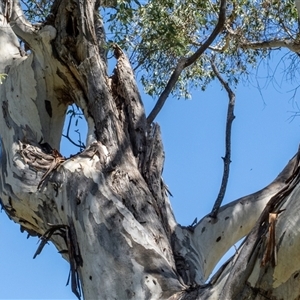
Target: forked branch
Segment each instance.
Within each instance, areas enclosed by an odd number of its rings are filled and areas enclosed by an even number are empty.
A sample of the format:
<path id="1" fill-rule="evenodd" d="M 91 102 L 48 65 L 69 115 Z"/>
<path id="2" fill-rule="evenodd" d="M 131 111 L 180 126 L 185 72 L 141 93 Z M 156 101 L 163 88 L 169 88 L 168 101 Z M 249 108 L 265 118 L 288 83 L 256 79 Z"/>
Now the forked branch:
<path id="1" fill-rule="evenodd" d="M 165 102 L 172 91 L 178 80 L 183 70 L 197 61 L 204 52 L 212 43 L 224 27 L 225 22 L 226 18 L 226 0 L 221 0 L 219 13 L 217 25 L 216 26 L 211 34 L 203 44 L 199 48 L 196 52 L 189 57 L 181 57 L 178 62 L 164 90 L 157 101 L 155 106 L 147 118 L 148 125 L 152 123 L 162 108 Z"/>

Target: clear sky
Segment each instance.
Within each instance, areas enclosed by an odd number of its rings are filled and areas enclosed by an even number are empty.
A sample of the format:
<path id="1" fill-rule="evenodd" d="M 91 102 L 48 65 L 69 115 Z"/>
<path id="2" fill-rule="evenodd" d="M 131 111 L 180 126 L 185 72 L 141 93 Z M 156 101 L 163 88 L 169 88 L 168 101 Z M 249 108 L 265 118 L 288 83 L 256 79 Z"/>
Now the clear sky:
<path id="1" fill-rule="evenodd" d="M 210 85 L 206 92 L 194 91 L 192 100 L 184 101 L 170 98 L 157 119 L 161 126 L 166 155 L 163 178 L 174 196 L 171 200 L 177 221 L 185 226 L 191 224 L 196 217 L 200 218 L 209 213 L 219 190 L 223 167 L 221 156 L 224 156 L 224 137 L 227 102 L 227 95 L 217 82 Z M 300 141 L 299 136 L 300 119 L 296 118 L 291 122 L 290 118 L 297 109 L 298 93 L 292 101 L 293 90 L 298 84 L 290 84 L 282 77 L 285 69 L 284 63 L 277 66 L 278 60 L 284 53 L 280 52 L 270 66 L 277 67 L 275 80 L 259 92 L 254 75 L 248 83 L 238 85 L 236 92 L 236 105 L 232 133 L 232 162 L 229 183 L 224 203 L 259 190 L 272 181 L 296 152 Z M 43 252 L 34 260 L 32 259 L 37 247 L 38 238 L 26 238 L 26 233 L 21 234 L 18 225 L 9 220 L 3 211 L 0 215 L 0 254 L 1 258 L 0 277 L 0 299 L 76 299 L 69 286 L 65 287 L 70 267 L 52 245 L 45 246 Z M 155 101 L 143 95 L 146 109 L 149 113 Z M 64 143 L 62 153 L 71 152 L 69 143 Z M 267 74 L 261 65 L 258 74 L 263 77 Z M 265 79 L 261 78 L 258 84 L 265 85 Z"/>

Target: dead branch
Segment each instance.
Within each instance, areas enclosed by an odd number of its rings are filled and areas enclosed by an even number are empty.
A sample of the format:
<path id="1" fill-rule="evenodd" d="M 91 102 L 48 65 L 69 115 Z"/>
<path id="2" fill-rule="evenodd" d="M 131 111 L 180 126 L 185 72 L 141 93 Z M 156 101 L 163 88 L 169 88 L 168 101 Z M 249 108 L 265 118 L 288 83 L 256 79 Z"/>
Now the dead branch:
<path id="1" fill-rule="evenodd" d="M 227 82 L 225 82 L 218 70 L 213 60 L 212 59 L 211 63 L 213 71 L 223 87 L 224 87 L 228 94 L 229 102 L 228 100 L 227 116 L 226 123 L 225 146 L 225 155 L 226 156 L 222 157 L 224 164 L 224 168 L 222 180 L 220 188 L 219 193 L 213 207 L 212 211 L 210 215 L 211 217 L 216 218 L 218 211 L 223 200 L 225 195 L 230 171 L 231 155 L 231 135 L 232 123 L 235 117 L 234 114 L 235 98 L 235 94 L 232 90 Z"/>
<path id="2" fill-rule="evenodd" d="M 73 106 L 72 109 L 71 114 L 68 121 L 67 132 L 68 133 L 64 134 L 61 135 L 65 138 L 75 146 L 79 148 L 81 152 L 85 147 L 85 144 L 81 141 L 81 137 L 80 132 L 79 132 L 75 130 L 75 132 L 77 132 L 79 136 L 78 144 L 70 137 L 70 130 L 72 123 L 73 118 L 76 116 L 78 116 L 82 115 L 82 114 L 75 112 L 75 110 Z"/>
<path id="3" fill-rule="evenodd" d="M 288 39 L 277 39 L 279 40 L 274 39 L 274 40 L 263 41 L 251 42 L 242 42 L 240 45 L 241 48 L 246 49 L 254 49 L 252 50 L 261 49 L 267 49 L 282 48 L 286 48 L 293 52 L 297 53 L 300 52 L 300 44 L 295 41 L 296 40 Z"/>

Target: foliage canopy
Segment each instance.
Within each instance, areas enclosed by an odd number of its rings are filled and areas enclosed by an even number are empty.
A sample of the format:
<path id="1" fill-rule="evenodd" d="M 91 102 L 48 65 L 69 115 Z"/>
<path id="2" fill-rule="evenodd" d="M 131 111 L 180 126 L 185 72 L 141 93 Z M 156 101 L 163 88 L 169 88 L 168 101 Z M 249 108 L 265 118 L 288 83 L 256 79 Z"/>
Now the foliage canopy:
<path id="1" fill-rule="evenodd" d="M 192 0 L 180 1 L 168 0 L 164 1 L 154 0 L 146 3 L 140 3 L 136 1 L 120 1 L 116 10 L 106 12 L 105 17 L 109 25 L 108 36 L 111 42 L 117 42 L 131 54 L 131 61 L 135 69 L 141 69 L 140 77 L 147 93 L 153 96 L 161 93 L 180 57 L 192 55 L 204 42 L 211 33 L 218 21 L 219 1 L 198 1 Z M 214 57 L 221 73 L 226 74 L 230 82 L 237 83 L 241 75 L 248 75 L 251 68 L 255 67 L 260 60 L 266 58 L 271 47 L 267 47 L 266 42 L 287 39 L 297 39 L 298 30 L 297 13 L 294 1 L 259 1 L 240 0 L 236 1 L 228 1 L 226 13 L 227 18 L 224 30 L 196 63 L 184 70 L 178 83 L 175 92 L 179 97 L 188 97 L 191 86 L 204 88 L 215 76 L 212 70 L 210 60 Z M 253 48 L 253 43 L 263 43 L 265 44 Z"/>
<path id="2" fill-rule="evenodd" d="M 100 13 L 103 18 L 107 34 L 107 49 L 110 50 L 113 43 L 119 44 L 127 53 L 140 81 L 143 85 L 146 93 L 154 97 L 160 95 L 169 79 L 180 58 L 191 56 L 206 40 L 217 24 L 220 1 L 178 0 L 118 0 L 116 4 L 109 3 L 108 7 L 102 6 Z M 227 2 L 225 27 L 213 43 L 197 61 L 189 67 L 183 70 L 173 92 L 177 97 L 189 98 L 191 89 L 198 88 L 204 90 L 209 82 L 215 78 L 211 65 L 212 58 L 220 72 L 225 74 L 231 84 L 237 84 L 241 78 L 241 75 L 248 76 L 261 60 L 268 58 L 270 51 L 282 47 L 290 48 L 289 43 L 297 43 L 299 38 L 298 15 L 294 0 L 283 1 L 259 0 L 232 0 Z M 22 0 L 27 15 L 30 20 L 41 21 L 46 19 L 53 1 L 37 0 Z M 292 63 L 296 54 L 290 57 Z M 109 57 L 113 56 L 109 51 Z"/>

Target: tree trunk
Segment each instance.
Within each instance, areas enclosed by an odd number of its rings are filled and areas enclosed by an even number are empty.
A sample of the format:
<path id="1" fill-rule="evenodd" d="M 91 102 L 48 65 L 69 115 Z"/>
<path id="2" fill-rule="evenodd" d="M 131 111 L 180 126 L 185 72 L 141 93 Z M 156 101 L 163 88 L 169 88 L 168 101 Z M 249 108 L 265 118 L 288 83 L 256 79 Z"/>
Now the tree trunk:
<path id="1" fill-rule="evenodd" d="M 70 262 L 71 286 L 74 293 L 80 298 L 80 284 L 85 299 L 259 299 L 265 296 L 292 300 L 300 295 L 298 278 L 300 260 L 297 255 L 299 239 L 296 229 L 299 218 L 295 216 L 297 211 L 298 175 L 287 183 L 287 179 L 299 170 L 294 168 L 298 163 L 297 157 L 293 158 L 279 176 L 266 188 L 254 194 L 235 201 L 221 208 L 217 219 L 206 216 L 196 226 L 186 228 L 176 224 L 161 175 L 165 158 L 158 124 L 147 125 L 144 109 L 128 59 L 118 46 L 114 45 L 114 52 L 117 62 L 113 75 L 108 77 L 107 72 L 104 29 L 98 10 L 98 1 L 54 1 L 51 13 L 44 24 L 33 25 L 27 22 L 17 1 L 1 0 L 0 73 L 8 75 L 0 88 L 1 97 L 0 124 L 0 194 L 2 205 L 8 216 L 31 234 L 41 236 L 41 243 L 36 255 L 41 251 L 45 241 L 51 240 L 64 257 Z M 75 102 L 83 111 L 88 124 L 87 147 L 81 153 L 66 159 L 59 154 L 59 147 L 67 106 Z M 275 243 L 277 247 L 277 265 L 271 265 L 271 258 L 266 258 L 261 268 L 261 257 L 270 242 L 262 242 L 268 230 L 266 217 L 269 212 L 278 212 L 279 205 L 267 207 L 257 223 L 258 218 L 271 197 L 278 199 L 278 193 L 284 194 L 280 199 L 286 210 L 277 216 Z M 210 284 L 205 285 L 206 280 L 221 257 L 232 245 L 251 231 L 249 236 L 236 255 L 213 279 Z M 20 48 L 18 37 L 28 46 L 30 50 L 27 54 Z"/>

